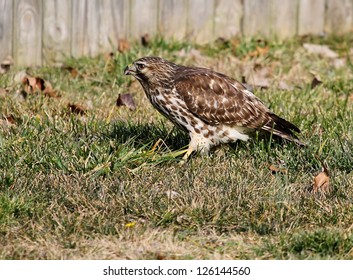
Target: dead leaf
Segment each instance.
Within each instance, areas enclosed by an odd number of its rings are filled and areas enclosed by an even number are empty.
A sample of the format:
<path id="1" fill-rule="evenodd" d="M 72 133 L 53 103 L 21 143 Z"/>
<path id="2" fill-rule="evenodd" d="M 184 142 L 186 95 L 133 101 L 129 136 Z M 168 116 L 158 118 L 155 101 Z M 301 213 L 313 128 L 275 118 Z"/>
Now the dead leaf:
<path id="1" fill-rule="evenodd" d="M 24 86 L 24 90 L 28 93 L 36 93 L 40 91 L 44 90 L 45 86 L 45 82 L 42 78 L 38 77 L 35 77 L 27 76 L 22 79 L 22 83 Z"/>
<path id="2" fill-rule="evenodd" d="M 255 47 L 257 48 L 253 51 L 248 52 L 244 59 L 247 59 L 255 57 L 263 56 L 267 54 L 269 50 L 269 46 L 262 47 L 258 46 Z"/>
<path id="3" fill-rule="evenodd" d="M 333 58 L 333 59 L 338 57 L 338 54 L 332 50 L 326 45 L 320 45 L 316 44 L 304 43 L 303 46 L 309 53 L 314 54 L 320 55 L 320 56 L 329 58 Z"/>
<path id="4" fill-rule="evenodd" d="M 106 62 L 110 63 L 111 61 L 114 57 L 114 52 L 110 52 L 108 53 L 104 53 L 103 57 Z"/>
<path id="5" fill-rule="evenodd" d="M 118 98 L 116 102 L 116 105 L 119 106 L 125 106 L 131 110 L 134 111 L 136 108 L 135 101 L 134 103 L 133 96 L 131 94 L 127 93 L 128 94 L 119 94 Z"/>
<path id="6" fill-rule="evenodd" d="M 15 125 L 17 124 L 16 117 L 15 119 L 14 115 L 10 114 L 11 115 L 5 116 L 5 120 L 7 120 L 7 122 L 12 123 L 10 124 Z"/>
<path id="7" fill-rule="evenodd" d="M 256 64 L 254 67 L 254 71 L 251 73 L 249 75 L 247 80 L 250 81 L 247 83 L 251 85 L 251 86 L 260 88 L 265 89 L 270 87 L 271 82 L 270 78 L 272 70 L 268 67 L 264 67 L 260 65 Z"/>
<path id="8" fill-rule="evenodd" d="M 147 47 L 150 43 L 150 38 L 148 33 L 147 33 L 142 36 L 141 37 L 141 44 L 145 47 Z"/>
<path id="9" fill-rule="evenodd" d="M 322 82 L 320 78 L 321 77 L 315 76 L 312 81 L 311 84 L 311 89 L 313 89 L 319 85 L 323 83 Z"/>
<path id="10" fill-rule="evenodd" d="M 0 74 L 4 74 L 10 70 L 10 68 L 13 64 L 13 60 L 11 56 L 8 56 L 1 62 L 0 67 Z"/>
<path id="11" fill-rule="evenodd" d="M 16 118 L 11 114 L 7 116 L 6 116 L 2 119 L 0 119 L 0 126 L 4 128 L 8 128 L 16 126 L 17 124 Z"/>
<path id="12" fill-rule="evenodd" d="M 289 85 L 284 81 L 280 81 L 278 85 L 278 88 L 281 90 L 292 90 L 295 88 L 291 85 Z"/>
<path id="13" fill-rule="evenodd" d="M 43 94 L 48 97 L 53 97 L 57 98 L 61 96 L 57 94 L 57 93 L 53 88 L 50 82 L 46 81 L 45 82 L 45 87 L 43 91 Z"/>
<path id="14" fill-rule="evenodd" d="M 330 190 L 330 175 L 327 164 L 320 160 L 320 161 L 322 165 L 322 170 L 319 174 L 314 177 L 313 186 L 313 193 L 316 194 L 327 194 Z"/>
<path id="15" fill-rule="evenodd" d="M 50 97 L 60 97 L 57 93 L 53 88 L 50 82 L 46 81 L 40 77 L 36 77 L 26 76 L 22 79 L 23 88 L 24 86 L 23 90 L 26 94 L 39 93 L 43 93 L 45 96 Z"/>
<path id="16" fill-rule="evenodd" d="M 87 110 L 86 108 L 81 105 L 77 104 L 73 104 L 69 103 L 68 106 L 69 110 L 70 108 L 71 113 L 77 114 L 80 115 L 85 115 Z"/>
<path id="17" fill-rule="evenodd" d="M 69 71 L 72 77 L 75 78 L 79 75 L 77 74 L 79 74 L 77 69 L 70 66 L 63 66 L 62 69 L 65 70 Z"/>
<path id="18" fill-rule="evenodd" d="M 287 169 L 286 169 L 283 167 L 271 164 L 270 166 L 269 164 L 269 169 L 273 175 L 277 173 L 279 173 L 286 174 L 287 173 Z"/>
<path id="19" fill-rule="evenodd" d="M 122 53 L 126 52 L 130 50 L 130 43 L 125 39 L 119 39 L 118 42 L 118 50 L 121 54 Z"/>

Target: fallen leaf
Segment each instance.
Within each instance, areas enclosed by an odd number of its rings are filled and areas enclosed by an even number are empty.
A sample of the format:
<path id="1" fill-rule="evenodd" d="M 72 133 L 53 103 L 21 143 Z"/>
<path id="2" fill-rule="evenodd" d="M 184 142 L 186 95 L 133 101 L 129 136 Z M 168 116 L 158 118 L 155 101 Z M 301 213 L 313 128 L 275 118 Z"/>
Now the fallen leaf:
<path id="1" fill-rule="evenodd" d="M 44 95 L 48 97 L 53 97 L 57 98 L 60 97 L 57 93 L 53 88 L 50 82 L 46 81 L 45 80 L 45 84 L 44 87 L 45 85 L 43 92 Z"/>
<path id="2" fill-rule="evenodd" d="M 5 116 L 5 120 L 11 124 L 13 125 L 17 125 L 17 122 L 15 116 L 13 114 L 9 114 L 11 115 Z"/>
<path id="3" fill-rule="evenodd" d="M 323 83 L 322 82 L 320 78 L 321 77 L 315 76 L 312 81 L 311 84 L 311 89 L 313 89 L 319 85 Z"/>
<path id="4" fill-rule="evenodd" d="M 147 47 L 150 43 L 150 38 L 148 33 L 147 33 L 142 36 L 141 37 L 141 44 L 145 47 Z"/>
<path id="5" fill-rule="evenodd" d="M 250 86 L 264 89 L 269 88 L 271 83 L 271 78 L 270 80 L 271 73 L 271 69 L 268 67 L 264 67 L 260 65 L 255 65 L 254 67 L 254 71 L 250 73 L 247 80 L 249 80 L 248 84 L 250 84 Z"/>
<path id="6" fill-rule="evenodd" d="M 72 104 L 70 103 L 69 102 L 68 107 L 72 113 L 80 115 L 85 115 L 87 110 L 86 108 L 81 105 L 77 104 Z"/>
<path id="7" fill-rule="evenodd" d="M 38 93 L 43 93 L 45 96 L 50 97 L 60 97 L 57 93 L 53 88 L 50 82 L 46 81 L 43 79 L 39 77 L 37 77 L 25 76 L 22 80 L 23 87 L 23 91 L 26 93 L 25 97 L 27 94 Z"/>
<path id="8" fill-rule="evenodd" d="M 79 74 L 77 69 L 70 66 L 63 66 L 62 69 L 67 71 L 70 72 L 71 76 L 74 78 L 76 78 L 78 75 Z"/>
<path id="9" fill-rule="evenodd" d="M 313 186 L 313 193 L 316 194 L 327 194 L 330 190 L 330 176 L 328 168 L 326 164 L 320 160 L 321 163 L 323 167 L 322 166 L 322 171 L 317 175 L 314 177 Z"/>
<path id="10" fill-rule="evenodd" d="M 292 90 L 295 88 L 291 85 L 289 85 L 284 81 L 280 81 L 278 85 L 278 88 L 281 90 Z"/>
<path id="11" fill-rule="evenodd" d="M 130 50 L 130 43 L 125 39 L 119 39 L 118 42 L 118 51 L 121 53 L 128 52 L 126 51 Z"/>
<path id="12" fill-rule="evenodd" d="M 15 117 L 13 117 L 15 116 L 11 114 L 7 116 L 6 116 L 2 119 L 0 119 L 0 125 L 5 128 L 7 128 L 12 127 L 17 125 L 17 122 Z"/>
<path id="13" fill-rule="evenodd" d="M 269 50 L 269 46 L 262 47 L 258 46 L 255 47 L 257 48 L 253 51 L 248 52 L 244 59 L 247 60 L 245 59 L 256 57 L 262 56 L 267 54 Z"/>
<path id="14" fill-rule="evenodd" d="M 326 45 L 322 45 L 305 43 L 304 42 L 303 46 L 309 53 L 314 54 L 321 55 L 319 56 L 330 58 L 337 58 L 338 56 L 338 54 L 332 50 Z"/>
<path id="15" fill-rule="evenodd" d="M 283 167 L 271 164 L 270 166 L 269 164 L 269 169 L 273 175 L 277 173 L 287 174 L 287 169 Z"/>
<path id="16" fill-rule="evenodd" d="M 131 110 L 134 111 L 136 108 L 135 101 L 134 103 L 133 96 L 131 94 L 127 93 L 128 94 L 119 94 L 118 98 L 116 102 L 116 105 L 119 106 L 125 106 Z"/>
<path id="17" fill-rule="evenodd" d="M 1 62 L 0 67 L 0 74 L 3 74 L 9 71 L 11 66 L 13 65 L 13 60 L 11 56 L 8 56 Z"/>

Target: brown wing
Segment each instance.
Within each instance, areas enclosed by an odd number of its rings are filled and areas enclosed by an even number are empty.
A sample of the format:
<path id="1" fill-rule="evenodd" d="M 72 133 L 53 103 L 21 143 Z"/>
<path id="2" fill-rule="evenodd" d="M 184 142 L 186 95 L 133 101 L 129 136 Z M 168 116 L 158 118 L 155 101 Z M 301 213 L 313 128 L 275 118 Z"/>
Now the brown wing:
<path id="1" fill-rule="evenodd" d="M 190 111 L 205 122 L 211 124 L 220 124 L 233 125 L 253 129 L 261 129 L 272 133 L 288 140 L 293 141 L 301 145 L 304 145 L 295 135 L 292 130 L 300 132 L 299 128 L 268 110 L 261 100 L 249 91 L 240 83 L 222 74 L 207 69 L 184 67 L 178 73 L 175 77 L 175 87 L 177 92 L 184 101 Z"/>
<path id="2" fill-rule="evenodd" d="M 189 110 L 207 123 L 212 124 L 227 124 L 256 129 L 261 127 L 268 123 L 271 119 L 268 114 L 268 110 L 262 102 L 254 95 L 245 89 L 243 85 L 236 81 L 224 75 L 207 69 L 199 68 L 182 68 L 176 76 L 175 81 L 175 86 L 178 93 L 185 102 Z"/>

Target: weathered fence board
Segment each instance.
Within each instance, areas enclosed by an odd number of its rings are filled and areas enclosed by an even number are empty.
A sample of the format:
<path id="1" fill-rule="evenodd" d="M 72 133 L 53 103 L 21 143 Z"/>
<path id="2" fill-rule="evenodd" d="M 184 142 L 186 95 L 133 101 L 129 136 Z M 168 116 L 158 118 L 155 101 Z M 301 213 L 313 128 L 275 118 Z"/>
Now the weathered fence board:
<path id="1" fill-rule="evenodd" d="M 271 32 L 270 28 L 271 16 L 271 4 L 269 1 L 257 0 L 245 0 L 244 3 L 244 8 L 243 29 L 243 33 L 247 36 L 254 36 L 256 35 L 269 36 Z"/>
<path id="2" fill-rule="evenodd" d="M 297 0 L 271 0 L 271 11 L 270 9 L 271 16 L 271 35 L 279 38 L 283 38 L 290 37 L 296 34 L 297 32 L 298 8 L 298 4 Z"/>
<path id="3" fill-rule="evenodd" d="M 72 10 L 72 55 L 75 57 L 79 57 L 85 55 L 92 56 L 96 56 L 99 52 L 99 32 L 100 16 L 98 12 L 98 6 L 100 1 L 96 0 L 82 0 L 78 1 L 73 1 Z"/>
<path id="4" fill-rule="evenodd" d="M 232 1 L 224 0 L 216 0 L 215 3 L 214 26 L 214 30 L 215 36 L 225 38 L 241 35 L 242 30 L 241 29 L 241 25 L 243 14 L 242 4 L 242 0 L 236 0 Z"/>
<path id="5" fill-rule="evenodd" d="M 187 0 L 164 0 L 160 1 L 160 5 L 158 18 L 159 19 L 158 26 L 158 32 L 168 38 L 176 39 L 181 40 L 185 38 L 187 30 L 186 31 L 187 23 Z"/>
<path id="6" fill-rule="evenodd" d="M 14 0 L 14 23 L 15 21 L 13 36 L 14 60 L 24 65 L 41 65 L 42 61 L 42 9 L 41 0 Z"/>
<path id="7" fill-rule="evenodd" d="M 100 19 L 99 32 L 99 50 L 104 51 L 116 49 L 118 42 L 119 38 L 126 38 L 127 34 L 127 24 L 129 3 L 124 0 L 120 1 L 112 0 L 107 0 L 103 1 L 99 1 L 99 9 Z"/>
<path id="8" fill-rule="evenodd" d="M 157 34 L 158 0 L 130 0 L 130 16 L 129 25 L 130 29 L 129 36 L 131 38 L 137 39 L 146 34 L 153 36 Z"/>
<path id="9" fill-rule="evenodd" d="M 59 0 L 0 0 L 0 62 L 8 55 L 12 55 L 17 65 L 41 65 L 45 63 L 50 64 L 63 61 L 65 57 L 95 56 L 100 53 L 116 49 L 120 38 L 131 39 L 140 39 L 143 35 L 148 34 L 152 37 L 158 34 L 164 37 L 200 43 L 212 42 L 219 37 L 228 38 L 235 36 L 260 36 L 284 38 L 296 35 L 319 34 L 325 32 L 339 34 L 353 31 L 353 0 Z"/>
<path id="10" fill-rule="evenodd" d="M 299 0 L 298 28 L 298 35 L 316 34 L 320 34 L 324 31 L 325 9 L 325 0 Z"/>
<path id="11" fill-rule="evenodd" d="M 12 21 L 13 9 L 12 0 L 0 0 L 0 9 L 1 13 L 0 20 L 0 59 L 2 59 L 10 55 L 12 55 L 12 32 L 13 26 Z"/>
<path id="12" fill-rule="evenodd" d="M 43 2 L 44 23 L 43 26 L 43 58 L 45 63 L 50 64 L 62 61 L 67 55 L 71 53 L 71 0 L 47 0 Z"/>
<path id="13" fill-rule="evenodd" d="M 187 39 L 194 42 L 203 43 L 209 42 L 215 39 L 214 32 L 214 0 L 194 0 L 188 2 L 187 25 Z"/>
<path id="14" fill-rule="evenodd" d="M 341 34 L 352 31 L 353 29 L 353 2 L 350 0 L 327 0 L 326 18 L 325 25 L 325 31 L 330 33 Z"/>

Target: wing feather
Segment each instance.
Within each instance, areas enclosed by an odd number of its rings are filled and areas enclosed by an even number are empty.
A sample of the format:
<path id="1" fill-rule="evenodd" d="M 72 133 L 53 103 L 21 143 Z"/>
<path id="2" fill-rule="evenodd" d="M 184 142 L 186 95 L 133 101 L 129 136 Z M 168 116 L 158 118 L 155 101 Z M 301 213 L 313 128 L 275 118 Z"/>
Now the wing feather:
<path id="1" fill-rule="evenodd" d="M 190 111 L 207 123 L 212 124 L 223 124 L 241 126 L 256 129 L 261 127 L 271 120 L 268 116 L 268 110 L 262 102 L 254 95 L 250 92 L 246 90 L 244 86 L 238 82 L 224 75 L 207 69 L 199 68 L 186 68 L 178 72 L 175 81 L 175 86 L 178 93 L 183 100 Z"/>

